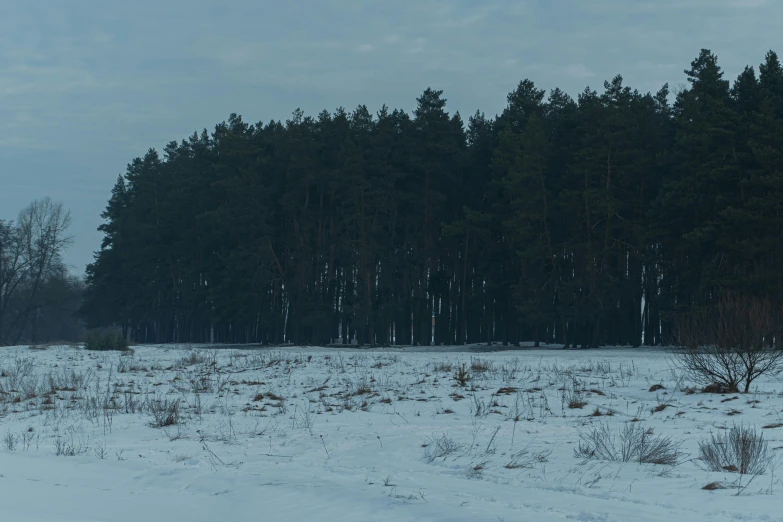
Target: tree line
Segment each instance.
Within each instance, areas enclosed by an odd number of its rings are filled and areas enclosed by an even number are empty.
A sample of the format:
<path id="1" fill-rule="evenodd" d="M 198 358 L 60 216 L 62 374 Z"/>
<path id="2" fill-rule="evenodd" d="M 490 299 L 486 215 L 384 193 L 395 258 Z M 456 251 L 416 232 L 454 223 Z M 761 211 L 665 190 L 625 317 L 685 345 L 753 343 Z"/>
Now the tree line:
<path id="1" fill-rule="evenodd" d="M 91 326 L 118 325 L 136 342 L 244 342 L 322 344 L 337 341 L 364 344 L 558 343 L 568 347 L 669 343 L 676 316 L 691 307 L 712 302 L 731 290 L 780 302 L 783 262 L 783 68 L 772 50 L 757 70 L 747 66 L 734 82 L 725 79 L 715 54 L 703 49 L 686 72 L 688 84 L 671 94 L 667 84 L 654 94 L 630 89 L 618 75 L 598 91 L 587 88 L 574 99 L 558 88 L 547 93 L 527 79 L 508 95 L 506 109 L 494 118 L 477 112 L 465 122 L 459 113 L 449 114 L 442 91 L 426 89 L 412 114 L 383 107 L 374 115 L 364 106 L 307 116 L 297 109 L 289 120 L 250 125 L 234 113 L 226 122 L 133 160 L 116 182 L 104 214 L 103 242 L 88 270 L 83 315 Z"/>

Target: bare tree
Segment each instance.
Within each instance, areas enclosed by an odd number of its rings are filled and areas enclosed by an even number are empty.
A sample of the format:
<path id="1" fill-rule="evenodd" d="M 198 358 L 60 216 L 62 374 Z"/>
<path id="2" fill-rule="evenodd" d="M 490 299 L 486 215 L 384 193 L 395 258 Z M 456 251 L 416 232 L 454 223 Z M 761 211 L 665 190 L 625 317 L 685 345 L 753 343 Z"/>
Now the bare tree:
<path id="1" fill-rule="evenodd" d="M 762 374 L 779 372 L 783 367 L 783 351 L 780 345 L 782 328 L 781 311 L 768 300 L 730 295 L 710 306 L 694 310 L 681 318 L 676 325 L 675 336 L 678 347 L 674 353 L 674 365 L 683 370 L 695 381 L 705 385 L 717 384 L 719 389 L 735 393 L 742 386 L 745 393 L 749 391 L 751 383 Z"/>
<path id="2" fill-rule="evenodd" d="M 65 275 L 61 254 L 70 245 L 72 238 L 66 234 L 71 222 L 70 212 L 64 209 L 62 203 L 55 203 L 49 197 L 33 202 L 21 211 L 16 222 L 0 221 L 0 344 L 17 344 L 27 328 L 34 313 L 47 306 L 47 301 L 39 298 L 41 289 L 51 277 Z"/>

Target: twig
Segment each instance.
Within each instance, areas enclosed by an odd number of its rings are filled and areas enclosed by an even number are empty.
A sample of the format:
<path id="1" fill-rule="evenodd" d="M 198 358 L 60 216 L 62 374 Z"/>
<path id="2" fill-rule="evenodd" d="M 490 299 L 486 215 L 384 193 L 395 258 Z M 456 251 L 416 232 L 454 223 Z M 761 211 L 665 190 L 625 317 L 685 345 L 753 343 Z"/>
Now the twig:
<path id="1" fill-rule="evenodd" d="M 326 447 L 325 442 L 323 438 L 323 435 L 320 435 L 321 440 L 324 448 L 327 455 L 327 459 L 330 459 L 330 456 L 327 448 Z"/>
<path id="2" fill-rule="evenodd" d="M 735 496 L 740 496 L 744 491 L 753 481 L 758 475 L 753 475 L 746 485 L 742 487 L 740 487 L 741 483 L 741 475 L 738 483 L 738 490 Z"/>
<path id="3" fill-rule="evenodd" d="M 490 448 L 498 432 L 500 431 L 501 427 L 497 426 L 485 450 L 485 454 L 487 454 L 490 452 Z"/>

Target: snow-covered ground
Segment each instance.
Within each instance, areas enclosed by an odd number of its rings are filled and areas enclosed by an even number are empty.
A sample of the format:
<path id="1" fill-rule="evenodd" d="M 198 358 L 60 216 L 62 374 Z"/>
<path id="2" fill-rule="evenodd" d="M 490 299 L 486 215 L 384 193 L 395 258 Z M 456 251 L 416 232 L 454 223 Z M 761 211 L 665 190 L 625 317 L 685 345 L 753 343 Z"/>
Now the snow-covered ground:
<path id="1" fill-rule="evenodd" d="M 783 520 L 780 498 L 783 488 L 776 471 L 783 442 L 783 427 L 783 385 L 775 376 L 761 379 L 752 394 L 713 395 L 687 392 L 688 383 L 670 369 L 666 350 L 647 349 L 483 351 L 474 350 L 337 350 L 302 348 L 255 350 L 214 350 L 183 347 L 136 347 L 132 355 L 90 352 L 65 346 L 36 350 L 18 346 L 0 350 L 0 520 L 26 522 L 277 520 L 352 522 L 417 520 L 470 521 L 574 520 L 597 521 L 678 521 Z M 614 433 L 633 423 L 680 444 L 679 464 L 670 466 L 578 458 L 574 450 L 592 427 L 606 426 Z M 697 462 L 699 440 L 739 423 L 756 427 L 768 439 L 771 458 L 766 474 L 755 476 L 708 472 Z M 468 377 L 463 386 L 454 379 L 463 364 Z M 701 487 L 715 481 L 728 488 L 708 492 Z"/>

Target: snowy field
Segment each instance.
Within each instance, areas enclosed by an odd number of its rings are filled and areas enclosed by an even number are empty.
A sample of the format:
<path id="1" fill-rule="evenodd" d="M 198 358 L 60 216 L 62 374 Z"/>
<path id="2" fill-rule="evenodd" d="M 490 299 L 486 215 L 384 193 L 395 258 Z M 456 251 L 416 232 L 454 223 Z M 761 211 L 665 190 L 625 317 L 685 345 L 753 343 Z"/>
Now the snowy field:
<path id="1" fill-rule="evenodd" d="M 278 520 L 305 521 L 603 521 L 689 521 L 783 520 L 778 463 L 783 450 L 783 382 L 773 376 L 759 380 L 751 394 L 697 394 L 669 365 L 667 351 L 648 349 L 486 351 L 478 348 L 448 351 L 290 349 L 258 350 L 215 350 L 180 347 L 137 347 L 130 356 L 63 346 L 39 350 L 17 347 L 0 350 L 0 520 L 22 522 Z M 769 443 L 766 471 L 758 476 L 706 471 L 698 456 L 699 440 L 740 424 L 757 428 Z M 670 465 L 602 460 L 577 454 L 595 428 L 617 435 L 629 427 L 670 442 L 677 462 Z M 725 489 L 702 490 L 713 482 Z"/>

